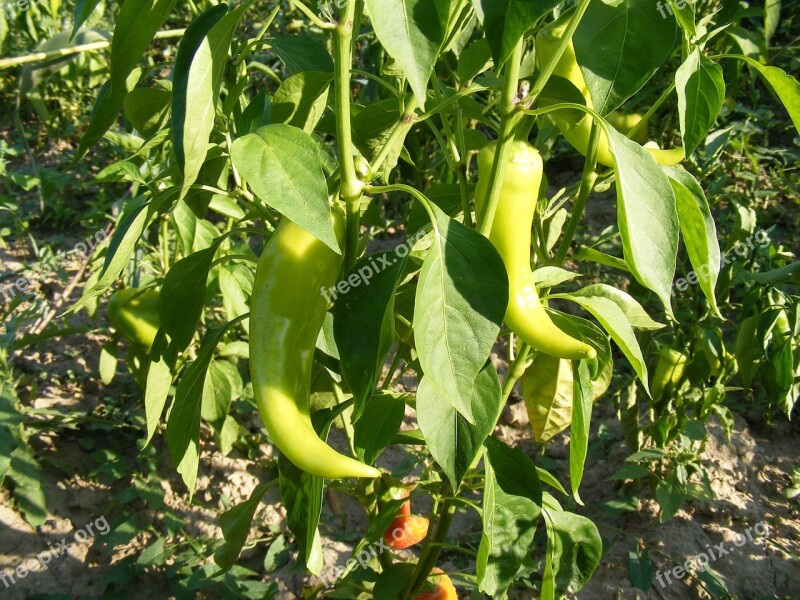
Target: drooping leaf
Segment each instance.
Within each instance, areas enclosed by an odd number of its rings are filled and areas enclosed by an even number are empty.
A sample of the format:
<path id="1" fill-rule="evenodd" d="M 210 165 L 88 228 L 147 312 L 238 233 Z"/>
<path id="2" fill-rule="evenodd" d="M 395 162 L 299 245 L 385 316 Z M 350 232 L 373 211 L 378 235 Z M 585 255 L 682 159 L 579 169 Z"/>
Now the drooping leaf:
<path id="1" fill-rule="evenodd" d="M 394 250 L 363 257 L 344 275 L 343 282 L 352 276 L 364 284 L 350 288 L 348 293 L 335 298 L 334 311 L 334 333 L 340 353 L 342 373 L 354 396 L 354 420 L 359 420 L 367 402 L 374 390 L 383 364 L 395 338 L 394 300 L 396 290 L 406 262 L 406 256 L 400 257 Z"/>
<path id="2" fill-rule="evenodd" d="M 90 123 L 79 144 L 73 162 L 82 158 L 113 124 L 123 106 L 125 95 L 135 87 L 138 76 L 132 81 L 136 64 L 141 60 L 156 33 L 166 20 L 177 0 L 126 0 L 121 6 L 116 22 L 111 46 L 110 79 L 107 86 L 100 90 L 92 115 Z"/>
<path id="3" fill-rule="evenodd" d="M 573 409 L 570 433 L 570 479 L 572 492 L 576 502 L 583 505 L 578 490 L 583 477 L 585 461 L 588 451 L 588 442 L 593 401 L 593 390 L 588 368 L 585 361 L 573 361 L 573 371 L 578 373 L 573 382 Z"/>
<path id="4" fill-rule="evenodd" d="M 681 131 L 686 155 L 691 155 L 705 138 L 721 111 L 725 98 L 725 86 L 722 67 L 696 49 L 679 68 L 676 74 L 676 84 Z"/>
<path id="5" fill-rule="evenodd" d="M 206 281 L 217 248 L 216 244 L 208 248 L 192 254 L 175 263 L 166 275 L 160 294 L 159 311 L 161 326 L 170 337 L 170 341 L 179 349 L 185 349 L 192 340 L 206 300 Z"/>
<path id="6" fill-rule="evenodd" d="M 231 150 L 231 158 L 242 177 L 258 196 L 293 222 L 315 236 L 336 252 L 341 253 L 334 230 L 328 199 L 327 183 L 322 169 L 322 163 L 316 142 L 303 130 L 284 124 L 274 124 L 263 127 L 234 141 Z"/>
<path id="7" fill-rule="evenodd" d="M 454 408 L 453 403 L 442 398 L 437 388 L 431 384 L 427 375 L 420 381 L 417 393 L 417 419 L 431 454 L 442 469 L 450 482 L 453 489 L 457 489 L 487 437 L 491 434 L 502 410 L 503 405 L 500 385 L 497 373 L 491 365 L 487 364 L 474 380 L 466 398 L 470 405 L 470 411 L 476 422 L 471 424 Z"/>
<path id="8" fill-rule="evenodd" d="M 603 116 L 615 110 L 644 86 L 657 70 L 663 66 L 672 52 L 677 39 L 678 29 L 676 19 L 664 19 L 655 8 L 652 0 L 620 0 L 616 2 L 595 1 L 591 2 L 573 38 L 577 59 L 596 110 Z"/>
<path id="9" fill-rule="evenodd" d="M 178 468 L 191 496 L 194 492 L 199 456 L 199 445 L 200 423 L 204 388 L 209 366 L 216 347 L 233 322 L 229 322 L 219 327 L 210 329 L 206 332 L 195 359 L 181 375 L 167 422 L 166 439 L 171 458 Z"/>
<path id="10" fill-rule="evenodd" d="M 618 222 L 626 263 L 638 281 L 658 295 L 668 313 L 672 317 L 671 292 L 676 267 L 679 239 L 679 227 L 675 194 L 665 173 L 648 152 L 612 127 L 606 125 L 605 129 L 614 158 L 617 181 Z"/>
<path id="11" fill-rule="evenodd" d="M 768 87 L 781 102 L 787 110 L 796 129 L 800 134 L 800 82 L 794 77 L 776 67 L 764 65 L 750 57 L 738 55 L 726 55 L 727 58 L 732 58 L 744 61 L 756 68 Z"/>
<path id="12" fill-rule="evenodd" d="M 559 296 L 573 301 L 579 304 L 594 316 L 615 341 L 631 364 L 645 388 L 649 390 L 647 367 L 639 343 L 625 313 L 613 300 L 600 296 L 583 297 L 569 294 L 559 295 Z"/>
<path id="13" fill-rule="evenodd" d="M 558 4 L 558 0 L 471 0 L 477 15 L 483 26 L 495 65 L 501 66 L 506 62 L 516 46 L 528 30 L 543 16 Z"/>
<path id="14" fill-rule="evenodd" d="M 251 494 L 249 499 L 229 509 L 220 516 L 220 526 L 225 542 L 214 554 L 214 561 L 224 571 L 230 570 L 236 562 L 243 547 L 247 540 L 248 534 L 256 511 L 264 495 L 269 488 L 270 484 L 260 484 Z"/>
<path id="15" fill-rule="evenodd" d="M 557 510 L 545 501 L 543 512 L 547 533 L 547 545 L 545 570 L 543 578 L 541 599 L 550 599 L 561 598 L 567 591 L 578 592 L 589 579 L 599 564 L 602 554 L 602 541 L 594 523 L 585 517 L 565 511 Z"/>
<path id="16" fill-rule="evenodd" d="M 271 111 L 271 120 L 275 123 L 285 123 L 299 128 L 309 134 L 313 133 L 328 104 L 328 93 L 333 76 L 329 73 L 310 71 L 304 71 L 285 79 L 276 92 L 272 102 Z"/>
<path id="17" fill-rule="evenodd" d="M 687 171 L 671 167 L 667 171 L 676 196 L 679 221 L 684 241 L 696 279 L 715 313 L 721 318 L 715 294 L 715 290 L 721 264 L 721 256 L 716 228 L 707 199 L 698 181 Z"/>
<path id="18" fill-rule="evenodd" d="M 480 590 L 492 597 L 502 597 L 513 581 L 524 560 L 528 557 L 541 512 L 542 504 L 542 492 L 537 470 L 531 460 L 520 449 L 513 449 L 490 437 L 486 442 L 485 464 L 486 468 L 486 481 L 483 500 L 483 531 L 477 557 L 476 571 Z"/>
<path id="19" fill-rule="evenodd" d="M 596 297 L 606 298 L 616 303 L 623 312 L 631 325 L 634 329 L 645 330 L 656 330 L 665 327 L 665 325 L 654 321 L 646 312 L 639 302 L 632 297 L 627 292 L 606 284 L 592 284 L 571 293 L 572 296 L 578 296 L 587 298 Z"/>
<path id="20" fill-rule="evenodd" d="M 376 35 L 387 52 L 402 68 L 419 103 L 420 107 L 424 108 L 427 92 L 427 85 L 446 35 L 451 0 L 366 0 L 366 8 L 373 17 L 372 22 Z"/>
<path id="21" fill-rule="evenodd" d="M 402 395 L 387 393 L 382 393 L 371 396 L 361 417 L 354 425 L 354 445 L 358 459 L 368 464 L 372 464 L 391 442 L 402 424 L 405 411 L 405 403 Z"/>
<path id="22" fill-rule="evenodd" d="M 473 230 L 448 217 L 434 205 L 431 209 L 436 217 L 433 243 L 422 270 L 417 290 L 414 321 L 417 350 L 422 368 L 429 385 L 433 385 L 444 402 L 451 403 L 469 422 L 474 422 L 470 400 L 476 375 L 483 368 L 498 334 L 508 301 L 508 282 L 504 264 L 491 242 Z"/>

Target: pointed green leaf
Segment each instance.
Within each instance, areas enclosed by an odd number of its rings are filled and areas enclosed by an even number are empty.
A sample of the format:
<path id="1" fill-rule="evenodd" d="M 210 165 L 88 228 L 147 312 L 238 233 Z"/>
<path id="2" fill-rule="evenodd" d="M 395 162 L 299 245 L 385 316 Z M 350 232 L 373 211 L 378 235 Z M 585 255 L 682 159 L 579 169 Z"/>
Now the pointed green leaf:
<path id="1" fill-rule="evenodd" d="M 716 63 L 701 53 L 699 49 L 695 49 L 678 70 L 676 74 L 676 83 L 681 131 L 686 155 L 691 155 L 707 135 L 722 109 L 725 97 L 725 86 L 722 68 Z"/>
<path id="2" fill-rule="evenodd" d="M 432 247 L 426 259 L 421 273 L 416 296 L 414 324 L 415 338 L 421 366 L 429 385 L 433 385 L 444 402 L 451 403 L 469 422 L 474 422 L 471 412 L 470 400 L 475 378 L 484 366 L 498 335 L 508 302 L 508 280 L 503 262 L 491 242 L 475 231 L 448 217 L 434 204 L 432 208 L 436 220 Z"/>
<path id="3" fill-rule="evenodd" d="M 341 252 L 334 232 L 329 203 L 327 186 L 317 145 L 311 137 L 300 129 L 284 124 L 273 124 L 261 128 L 234 141 L 231 151 L 232 160 L 242 177 L 258 196 L 293 222 L 318 238 L 337 253 Z"/>
<path id="4" fill-rule="evenodd" d="M 470 405 L 470 412 L 475 418 L 475 425 L 471 424 L 453 407 L 453 403 L 442 397 L 437 389 L 425 375 L 420 382 L 417 394 L 417 419 L 431 454 L 447 476 L 453 489 L 457 489 L 487 437 L 491 434 L 502 410 L 503 404 L 499 380 L 496 372 L 491 365 L 487 364 L 474 380 L 466 398 Z"/>

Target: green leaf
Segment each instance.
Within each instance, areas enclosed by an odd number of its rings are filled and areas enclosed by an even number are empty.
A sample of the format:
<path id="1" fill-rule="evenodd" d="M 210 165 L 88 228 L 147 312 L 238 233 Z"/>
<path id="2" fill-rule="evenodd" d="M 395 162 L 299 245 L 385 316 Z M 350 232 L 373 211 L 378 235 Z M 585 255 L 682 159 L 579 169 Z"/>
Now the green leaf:
<path id="1" fill-rule="evenodd" d="M 336 252 L 341 253 L 333 227 L 328 197 L 327 185 L 317 144 L 308 134 L 297 128 L 284 124 L 273 124 L 261 128 L 234 141 L 231 150 L 231 157 L 242 177 L 258 196 L 289 219 L 319 239 Z"/>
<path id="2" fill-rule="evenodd" d="M 531 27 L 543 16 L 558 4 L 558 0 L 471 0 L 477 15 L 484 28 L 487 39 L 495 65 L 499 68 L 507 61 L 516 46 Z"/>
<path id="3" fill-rule="evenodd" d="M 225 542 L 214 554 L 214 561 L 224 571 L 228 571 L 233 567 L 246 541 L 256 511 L 265 493 L 272 486 L 269 484 L 260 484 L 252 493 L 249 499 L 233 507 L 220 515 L 220 526 Z"/>
<path id="4" fill-rule="evenodd" d="M 133 69 L 142 58 L 156 33 L 164 23 L 175 5 L 177 0 L 126 0 L 121 6 L 116 22 L 111 46 L 110 79 L 108 86 L 101 89 L 88 127 L 81 140 L 73 162 L 79 161 L 113 124 L 123 106 L 125 95 L 135 87 L 138 75 Z"/>
<path id="5" fill-rule="evenodd" d="M 769 46 L 773 36 L 777 30 L 780 22 L 781 12 L 781 0 L 765 0 L 764 17 L 764 34 L 765 44 Z"/>
<path id="6" fill-rule="evenodd" d="M 380 100 L 370 104 L 360 110 L 353 117 L 352 123 L 354 143 L 361 153 L 370 160 L 374 159 L 387 142 L 392 141 L 392 146 L 388 153 L 387 158 L 379 174 L 384 180 L 388 180 L 388 176 L 395 167 L 404 148 L 405 139 L 411 127 L 404 128 L 401 134 L 392 139 L 395 127 L 403 116 L 403 112 L 396 99 Z"/>
<path id="7" fill-rule="evenodd" d="M 663 19 L 655 8 L 652 0 L 619 0 L 613 3 L 600 1 L 591 2 L 573 37 L 576 55 L 595 108 L 602 115 L 606 115 L 620 107 L 625 101 L 639 91 L 666 62 L 673 51 L 678 35 L 676 19 Z"/>
<path id="8" fill-rule="evenodd" d="M 210 136 L 214 126 L 217 93 L 214 88 L 215 72 L 218 68 L 210 43 L 209 32 L 227 12 L 227 4 L 218 4 L 202 13 L 190 23 L 180 41 L 176 55 L 173 74 L 172 115 L 171 125 L 173 146 L 179 167 L 184 175 L 181 195 L 183 196 L 196 179 L 200 167 L 205 159 Z M 223 58 L 227 58 L 227 49 Z M 219 66 L 225 66 L 223 61 Z"/>
<path id="9" fill-rule="evenodd" d="M 229 322 L 219 327 L 208 329 L 199 348 L 197 357 L 185 370 L 180 377 L 167 422 L 166 437 L 168 448 L 173 462 L 177 465 L 192 497 L 197 473 L 196 469 L 199 456 L 199 444 L 200 424 L 203 393 L 209 367 L 215 348 L 233 322 Z M 188 468 L 183 470 L 179 469 L 182 464 Z"/>
<path id="10" fill-rule="evenodd" d="M 600 296 L 583 297 L 576 295 L 567 294 L 557 296 L 575 301 L 595 317 L 615 341 L 631 364 L 645 388 L 649 388 L 646 364 L 637 339 L 625 313 L 613 300 Z"/>
<path id="11" fill-rule="evenodd" d="M 272 42 L 272 50 L 286 66 L 289 73 L 293 75 L 305 71 L 315 71 L 329 73 L 334 73 L 333 61 L 326 47 L 310 37 L 303 35 L 294 36 L 282 36 L 275 38 Z"/>
<path id="12" fill-rule="evenodd" d="M 89 18 L 102 0 L 76 0 L 73 16 L 74 23 L 71 35 L 73 38 L 83 25 Z"/>
<path id="13" fill-rule="evenodd" d="M 151 356 L 147 376 L 144 401 L 145 406 L 147 433 L 145 445 L 149 444 L 158 427 L 167 399 L 172 381 L 172 371 L 165 357 L 160 355 L 156 357 Z M 154 345 L 154 352 L 159 345 L 158 337 Z M 166 340 L 162 337 L 161 343 L 166 346 Z"/>
<path id="14" fill-rule="evenodd" d="M 396 290 L 406 263 L 406 257 L 400 257 L 395 250 L 363 257 L 347 273 L 341 281 L 352 279 L 363 284 L 356 287 L 351 286 L 349 293 L 335 297 L 334 312 L 334 334 L 340 353 L 342 373 L 354 397 L 354 410 L 353 419 L 357 421 L 361 416 L 368 400 L 375 389 L 383 364 L 395 338 L 394 302 Z"/>
<path id="15" fill-rule="evenodd" d="M 537 442 L 544 443 L 567 428 L 572 421 L 573 411 L 573 371 L 570 361 L 538 353 L 531 364 L 526 370 L 521 381 L 522 392 L 534 437 Z"/>
<path id="16" fill-rule="evenodd" d="M 656 499 L 662 509 L 659 515 L 659 522 L 664 523 L 670 519 L 675 515 L 682 505 L 686 497 L 686 487 L 685 483 L 681 483 L 676 473 L 660 481 L 656 487 L 655 493 Z"/>
<path id="17" fill-rule="evenodd" d="M 215 244 L 208 248 L 192 254 L 174 264 L 165 277 L 160 294 L 159 313 L 162 329 L 169 335 L 171 343 L 179 350 L 185 349 L 191 342 L 206 301 L 206 282 L 217 247 Z"/>
<path id="18" fill-rule="evenodd" d="M 570 436 L 570 479 L 572 492 L 576 502 L 582 505 L 578 490 L 583 476 L 585 462 L 588 450 L 588 440 L 589 436 L 593 401 L 593 393 L 592 384 L 587 365 L 585 361 L 573 361 L 573 370 L 578 373 L 573 382 L 573 406 Z"/>
<path id="19" fill-rule="evenodd" d="M 96 284 L 87 292 L 68 310 L 67 314 L 75 312 L 111 287 L 122 271 L 129 263 L 137 243 L 151 217 L 151 209 L 143 196 L 128 201 L 107 248 L 103 267 Z"/>
<path id="20" fill-rule="evenodd" d="M 461 86 L 466 86 L 476 77 L 490 68 L 493 64 L 492 57 L 492 53 L 487 40 L 483 38 L 467 46 L 459 57 L 457 68 L 458 81 Z"/>
<path id="21" fill-rule="evenodd" d="M 547 471 L 540 467 L 536 467 L 539 478 L 541 482 L 550 486 L 557 490 L 566 496 L 568 495 L 566 490 L 556 477 Z"/>
<path id="22" fill-rule="evenodd" d="M 676 72 L 676 83 L 681 131 L 686 156 L 690 156 L 705 138 L 720 113 L 725 97 L 725 85 L 722 67 L 701 53 L 699 49 L 695 49 Z"/>
<path id="23" fill-rule="evenodd" d="M 666 170 L 675 193 L 679 221 L 683 238 L 697 281 L 715 313 L 722 319 L 715 295 L 715 291 L 721 264 L 721 256 L 716 229 L 709 205 L 702 188 L 693 175 L 683 169 L 670 168 Z"/>
<path id="24" fill-rule="evenodd" d="M 543 577 L 541 599 L 561 598 L 567 592 L 577 592 L 585 585 L 599 564 L 602 554 L 602 541 L 594 523 L 585 517 L 564 511 L 555 510 L 545 505 L 543 512 L 547 533 L 547 545 L 545 571 Z"/>
<path id="25" fill-rule="evenodd" d="M 245 3 L 229 13 L 227 5 L 223 3 L 209 9 L 200 15 L 189 25 L 178 47 L 173 75 L 172 118 L 172 141 L 178 164 L 183 174 L 181 197 L 185 195 L 197 178 L 206 158 L 211 134 L 214 126 L 223 72 L 226 65 L 232 36 L 242 16 L 249 5 Z"/>
<path id="26" fill-rule="evenodd" d="M 763 65 L 753 58 L 739 55 L 726 55 L 727 58 L 732 58 L 744 61 L 755 67 L 772 92 L 783 104 L 787 110 L 796 129 L 800 134 L 800 82 L 795 78 L 779 68 L 765 65 Z"/>
<path id="27" fill-rule="evenodd" d="M 499 379 L 493 367 L 488 362 L 475 379 L 465 398 L 470 404 L 470 411 L 476 422 L 471 424 L 454 408 L 452 403 L 441 396 L 437 388 L 431 384 L 428 376 L 423 377 L 418 387 L 416 409 L 418 422 L 431 454 L 447 476 L 453 489 L 457 489 L 481 448 L 483 443 L 493 430 L 503 408 L 503 402 Z"/>
<path id="28" fill-rule="evenodd" d="M 216 360 L 210 363 L 202 393 L 201 417 L 207 422 L 220 424 L 228 415 L 230 407 L 232 401 L 240 397 L 243 389 L 242 379 L 237 369 L 232 363 L 222 360 Z"/>
<path id="29" fill-rule="evenodd" d="M 398 64 L 405 74 L 421 108 L 424 108 L 427 92 L 427 85 L 439 55 L 440 50 L 446 36 L 451 0 L 366 0 L 366 8 L 372 17 L 372 25 L 379 40 L 387 52 Z"/>
<path id="30" fill-rule="evenodd" d="M 273 123 L 285 123 L 301 129 L 309 134 L 313 133 L 327 106 L 330 86 L 333 78 L 330 73 L 310 71 L 304 71 L 285 79 L 276 92 L 272 102 L 271 113 L 271 119 Z"/>
<path id="31" fill-rule="evenodd" d="M 400 429 L 405 411 L 404 396 L 389 393 L 375 394 L 369 401 L 361 417 L 354 425 L 354 445 L 358 459 L 368 464 L 372 464 L 391 442 L 395 435 Z"/>
<path id="32" fill-rule="evenodd" d="M 646 312 L 639 302 L 638 302 L 626 292 L 612 286 L 605 284 L 593 284 L 571 293 L 572 298 L 576 296 L 587 298 L 598 297 L 605 298 L 612 301 L 619 306 L 625 315 L 629 323 L 634 329 L 645 330 L 656 330 L 665 327 L 665 325 L 654 321 Z"/>
<path id="33" fill-rule="evenodd" d="M 279 469 L 279 482 L 283 504 L 286 509 L 286 523 L 296 540 L 298 547 L 298 562 L 305 564 L 309 571 L 318 575 L 323 566 L 323 559 L 320 535 L 318 529 L 323 503 L 324 482 L 321 478 L 313 476 L 300 470 L 281 454 L 278 459 Z"/>
<path id="34" fill-rule="evenodd" d="M 415 338 L 420 363 L 429 385 L 433 384 L 442 401 L 451 404 L 469 421 L 474 423 L 470 403 L 475 378 L 484 366 L 498 334 L 508 303 L 508 280 L 503 262 L 491 242 L 475 231 L 448 217 L 434 205 L 431 209 L 435 216 L 433 243 L 422 269 L 416 294 L 414 324 Z"/>
<path id="35" fill-rule="evenodd" d="M 641 590 L 646 593 L 652 586 L 652 581 L 653 575 L 652 570 L 652 566 L 647 549 L 641 550 L 636 549 L 629 552 L 628 565 L 629 580 L 634 587 Z"/>
<path id="36" fill-rule="evenodd" d="M 171 103 L 171 92 L 166 90 L 153 88 L 142 87 L 134 89 L 125 96 L 123 106 L 125 115 L 137 131 L 144 136 L 151 136 L 161 127 L 163 118 Z"/>
<path id="37" fill-rule="evenodd" d="M 668 314 L 672 317 L 671 292 L 676 267 L 679 239 L 679 228 L 675 194 L 665 173 L 648 152 L 638 144 L 609 126 L 604 126 L 614 158 L 617 181 L 618 221 L 626 263 L 639 282 L 656 293 L 661 300 Z"/>
<path id="38" fill-rule="evenodd" d="M 41 468 L 27 443 L 22 443 L 11 453 L 10 466 L 7 474 L 14 482 L 13 496 L 17 506 L 27 522 L 34 528 L 43 525 L 48 515 L 46 504 L 46 498 L 41 477 Z"/>
<path id="39" fill-rule="evenodd" d="M 485 458 L 486 478 L 483 501 L 483 531 L 477 557 L 476 571 L 480 591 L 495 597 L 503 597 L 523 563 L 528 557 L 541 512 L 542 502 L 541 484 L 534 464 L 521 450 L 510 448 L 493 437 L 486 440 L 486 454 Z"/>
<path id="40" fill-rule="evenodd" d="M 98 372 L 104 385 L 110 385 L 115 376 L 118 362 L 118 338 L 114 337 L 102 347 L 100 355 Z"/>
<path id="41" fill-rule="evenodd" d="M 745 386 L 748 387 L 752 384 L 762 354 L 759 350 L 756 339 L 759 317 L 755 315 L 747 318 L 740 323 L 735 343 L 735 355 L 738 367 L 739 374 Z"/>

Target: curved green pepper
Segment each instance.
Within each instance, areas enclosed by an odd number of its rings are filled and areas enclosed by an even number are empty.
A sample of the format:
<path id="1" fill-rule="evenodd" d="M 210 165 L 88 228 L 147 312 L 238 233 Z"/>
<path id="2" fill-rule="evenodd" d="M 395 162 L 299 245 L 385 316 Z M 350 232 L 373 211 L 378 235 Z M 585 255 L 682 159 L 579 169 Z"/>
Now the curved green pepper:
<path id="1" fill-rule="evenodd" d="M 143 347 L 149 350 L 151 348 L 157 332 L 160 326 L 159 309 L 159 290 L 154 288 L 128 288 L 114 293 L 109 300 L 107 308 L 108 319 L 118 332 L 132 343 Z"/>
<path id="2" fill-rule="evenodd" d="M 505 317 L 506 323 L 520 338 L 534 349 L 554 357 L 576 359 L 593 358 L 597 355 L 594 348 L 568 335 L 554 324 L 539 299 L 530 263 L 531 229 L 542 181 L 543 165 L 540 153 L 527 142 L 513 141 L 511 151 L 511 157 L 506 169 L 499 202 L 489 236 L 505 264 L 509 279 L 509 303 Z M 496 150 L 496 143 L 491 143 L 480 151 L 478 157 L 479 180 L 475 198 L 479 220 L 485 207 L 487 188 Z"/>
<path id="3" fill-rule="evenodd" d="M 313 427 L 310 416 L 310 383 L 315 346 L 327 309 L 327 303 L 319 291 L 334 286 L 344 259 L 315 237 L 284 217 L 264 250 L 258 264 L 251 301 L 250 334 L 250 367 L 256 403 L 272 442 L 297 467 L 315 476 L 334 479 L 354 477 L 380 477 L 379 470 L 337 452 L 320 439 Z M 334 210 L 334 226 L 341 245 L 344 238 L 345 220 L 341 212 Z"/>

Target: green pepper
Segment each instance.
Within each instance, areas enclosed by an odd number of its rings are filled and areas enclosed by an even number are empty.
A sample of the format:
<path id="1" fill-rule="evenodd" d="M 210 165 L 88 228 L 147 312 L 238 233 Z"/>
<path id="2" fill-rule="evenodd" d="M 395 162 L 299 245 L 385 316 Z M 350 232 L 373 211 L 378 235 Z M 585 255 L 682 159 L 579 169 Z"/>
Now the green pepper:
<path id="1" fill-rule="evenodd" d="M 683 353 L 667 347 L 664 347 L 659 350 L 659 357 L 651 384 L 651 392 L 653 399 L 658 400 L 667 388 L 674 388 L 680 381 L 683 376 L 689 358 Z"/>
<path id="2" fill-rule="evenodd" d="M 511 157 L 506 169 L 498 205 L 489 237 L 505 263 L 509 279 L 509 303 L 505 317 L 506 323 L 520 338 L 534 349 L 554 357 L 576 359 L 593 358 L 597 355 L 594 348 L 566 334 L 553 323 L 539 299 L 530 263 L 531 231 L 543 175 L 543 165 L 540 153 L 527 142 L 513 141 L 511 149 Z M 480 151 L 478 157 L 479 180 L 475 198 L 479 220 L 485 207 L 488 182 L 496 150 L 496 143 L 491 143 Z"/>
<path id="3" fill-rule="evenodd" d="M 588 149 L 593 120 L 589 114 L 576 121 L 563 116 L 558 113 L 551 113 L 552 117 L 565 139 L 585 157 Z M 572 11 L 567 11 L 558 19 L 539 32 L 535 41 L 536 54 L 540 64 L 545 64 L 554 56 L 572 15 Z M 571 40 L 552 73 L 568 80 L 580 91 L 588 108 L 593 108 L 591 96 L 578 62 L 572 40 Z M 644 146 L 659 164 L 673 166 L 684 160 L 685 154 L 683 148 L 667 149 L 660 149 L 654 141 Z M 598 141 L 597 156 L 598 163 L 608 167 L 613 167 L 615 163 L 606 133 L 601 130 Z M 619 118 L 610 116 L 606 119 L 613 124 Z"/>
<path id="4" fill-rule="evenodd" d="M 314 236 L 284 217 L 264 250 L 258 264 L 251 301 L 250 334 L 250 368 L 256 402 L 271 441 L 297 467 L 315 476 L 334 479 L 354 477 L 378 477 L 382 474 L 376 469 L 337 452 L 320 439 L 313 427 L 310 416 L 310 387 L 315 346 L 328 306 L 320 291 L 334 285 L 341 269 L 343 258 Z M 344 239 L 345 225 L 344 214 L 334 209 L 333 218 L 335 230 L 341 246 Z"/>
<path id="5" fill-rule="evenodd" d="M 150 349 L 160 325 L 159 310 L 159 290 L 154 288 L 128 288 L 114 293 L 108 301 L 107 314 L 109 320 L 116 330 L 132 343 Z"/>

